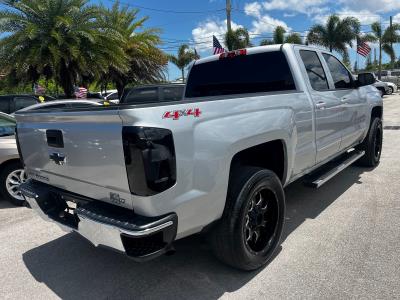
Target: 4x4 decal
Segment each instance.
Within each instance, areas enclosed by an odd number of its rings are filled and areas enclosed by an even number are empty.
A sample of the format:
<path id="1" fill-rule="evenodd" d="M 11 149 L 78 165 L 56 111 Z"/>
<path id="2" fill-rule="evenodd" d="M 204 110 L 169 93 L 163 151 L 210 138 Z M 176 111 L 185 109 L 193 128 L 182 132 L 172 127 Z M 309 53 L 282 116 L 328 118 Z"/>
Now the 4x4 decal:
<path id="1" fill-rule="evenodd" d="M 186 109 L 182 110 L 168 111 L 163 114 L 163 119 L 172 118 L 173 120 L 177 120 L 181 117 L 185 117 L 192 116 L 196 118 L 200 117 L 201 113 L 202 113 L 200 109 L 198 108 L 195 108 L 191 109 Z"/>

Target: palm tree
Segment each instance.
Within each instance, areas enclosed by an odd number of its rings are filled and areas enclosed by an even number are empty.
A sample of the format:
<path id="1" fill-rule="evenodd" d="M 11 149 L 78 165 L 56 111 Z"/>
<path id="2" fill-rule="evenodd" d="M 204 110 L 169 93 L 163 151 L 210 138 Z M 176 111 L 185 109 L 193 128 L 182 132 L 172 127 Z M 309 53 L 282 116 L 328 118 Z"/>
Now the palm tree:
<path id="1" fill-rule="evenodd" d="M 137 18 L 138 9 L 131 9 L 127 6 L 120 7 L 119 1 L 116 1 L 111 8 L 101 7 L 102 12 L 99 21 L 103 27 L 111 26 L 111 30 L 119 33 L 123 38 L 122 48 L 128 59 L 126 66 L 127 68 L 120 68 L 112 64 L 104 71 L 101 80 L 105 85 L 110 81 L 114 83 L 120 96 L 126 85 L 131 84 L 136 85 L 140 83 L 150 83 L 164 80 L 163 72 L 167 64 L 167 56 L 160 50 L 156 47 L 162 42 L 159 36 L 159 30 L 152 28 L 139 31 L 147 20 L 147 18 Z"/>
<path id="2" fill-rule="evenodd" d="M 190 50 L 188 45 L 187 44 L 183 44 L 179 47 L 177 56 L 171 55 L 168 56 L 170 62 L 174 64 L 181 70 L 182 74 L 182 79 L 184 83 L 185 80 L 185 69 L 189 64 L 192 61 L 196 59 L 196 56 L 194 52 Z"/>
<path id="3" fill-rule="evenodd" d="M 394 43 L 400 42 L 400 36 L 397 31 L 400 30 L 400 24 L 393 24 L 392 27 L 389 27 L 385 30 L 382 29 L 380 22 L 376 22 L 371 25 L 372 33 L 364 35 L 363 38 L 364 41 L 377 42 L 379 43 L 379 58 L 378 63 L 379 67 L 378 78 L 381 79 L 382 63 L 382 51 L 389 55 L 391 60 L 391 65 L 393 66 L 396 59 L 395 51 L 392 45 Z"/>
<path id="4" fill-rule="evenodd" d="M 110 64 L 120 69 L 126 68 L 127 62 L 127 57 L 121 46 L 123 42 L 123 37 L 109 26 L 98 22 L 100 12 L 98 7 L 88 4 L 88 0 L 21 0 L 17 1 L 7 0 L 2 3 L 7 7 L 0 12 L 0 33 L 3 33 L 0 43 L 0 67 L 10 71 L 14 70 L 18 78 L 36 81 L 42 74 L 48 78 L 53 77 L 62 88 L 67 96 L 73 96 L 74 85 L 80 84 L 86 78 L 94 78 L 106 70 Z"/>
<path id="5" fill-rule="evenodd" d="M 298 44 L 300 45 L 304 43 L 303 42 L 301 36 L 297 33 L 293 33 L 289 34 L 286 38 L 285 43 Z"/>
<path id="6" fill-rule="evenodd" d="M 242 27 L 239 27 L 239 28 L 235 30 L 231 30 L 225 33 L 225 44 L 227 47 L 229 51 L 234 50 L 246 48 L 252 46 L 250 40 L 250 36 L 248 30 Z"/>
<path id="7" fill-rule="evenodd" d="M 356 18 L 352 17 L 348 17 L 341 19 L 336 15 L 330 15 L 325 25 L 320 25 L 320 24 L 312 26 L 308 34 L 307 39 L 309 44 L 313 44 L 322 46 L 328 48 L 331 52 L 336 51 L 344 55 L 347 51 L 346 45 L 352 46 L 352 42 L 356 39 L 360 31 L 360 23 Z"/>
<path id="8" fill-rule="evenodd" d="M 277 26 L 274 31 L 273 34 L 273 39 L 271 40 L 267 39 L 263 39 L 260 43 L 261 46 L 267 45 L 278 44 L 289 43 L 298 44 L 302 44 L 302 40 L 299 34 L 297 33 L 290 33 L 285 39 L 286 30 L 285 28 L 281 26 Z"/>

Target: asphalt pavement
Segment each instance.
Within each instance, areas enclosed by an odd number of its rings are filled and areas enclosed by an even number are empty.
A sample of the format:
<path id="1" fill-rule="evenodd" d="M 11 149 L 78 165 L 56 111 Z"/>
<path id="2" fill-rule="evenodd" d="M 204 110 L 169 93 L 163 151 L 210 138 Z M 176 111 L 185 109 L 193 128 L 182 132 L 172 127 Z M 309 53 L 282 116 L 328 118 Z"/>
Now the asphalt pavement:
<path id="1" fill-rule="evenodd" d="M 42 221 L 31 209 L 13 207 L 0 199 L 0 299 L 143 299 L 214 299 L 218 298 L 241 299 L 267 298 L 272 299 L 391 299 L 400 298 L 400 130 L 388 129 L 384 131 L 384 145 L 381 163 L 376 169 L 370 170 L 353 166 L 344 171 L 318 190 L 306 187 L 299 181 L 286 188 L 287 202 L 287 213 L 282 245 L 273 261 L 261 270 L 249 273 L 231 269 L 214 258 L 205 240 L 199 235 L 176 242 L 177 253 L 171 256 L 164 256 L 150 262 L 139 264 L 118 253 L 94 247 L 75 233 L 65 234 L 56 225 Z M 384 97 L 385 126 L 400 126 L 400 95 Z"/>

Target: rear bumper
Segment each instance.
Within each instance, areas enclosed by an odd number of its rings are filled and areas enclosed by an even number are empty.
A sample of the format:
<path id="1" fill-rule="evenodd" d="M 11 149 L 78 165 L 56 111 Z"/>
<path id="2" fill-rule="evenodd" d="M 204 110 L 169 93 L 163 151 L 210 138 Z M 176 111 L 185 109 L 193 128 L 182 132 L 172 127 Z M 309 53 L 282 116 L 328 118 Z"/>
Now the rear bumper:
<path id="1" fill-rule="evenodd" d="M 158 217 L 147 217 L 135 214 L 133 211 L 106 203 L 83 197 L 36 181 L 29 180 L 20 186 L 20 190 L 29 204 L 44 220 L 54 222 L 60 226 L 64 231 L 70 232 L 75 231 L 84 237 L 96 246 L 104 246 L 125 253 L 134 260 L 139 261 L 149 260 L 172 250 L 172 243 L 176 237 L 177 227 L 177 215 L 173 213 Z M 77 207 L 72 209 L 67 206 L 72 202 L 77 203 Z"/>

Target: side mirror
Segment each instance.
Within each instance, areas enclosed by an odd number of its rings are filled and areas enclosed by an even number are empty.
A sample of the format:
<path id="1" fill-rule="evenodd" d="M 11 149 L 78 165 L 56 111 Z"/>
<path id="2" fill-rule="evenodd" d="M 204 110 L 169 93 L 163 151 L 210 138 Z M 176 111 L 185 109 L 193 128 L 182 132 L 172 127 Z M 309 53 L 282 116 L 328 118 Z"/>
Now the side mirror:
<path id="1" fill-rule="evenodd" d="M 357 86 L 358 87 L 370 85 L 375 83 L 376 81 L 376 79 L 373 73 L 362 73 L 358 75 Z"/>

